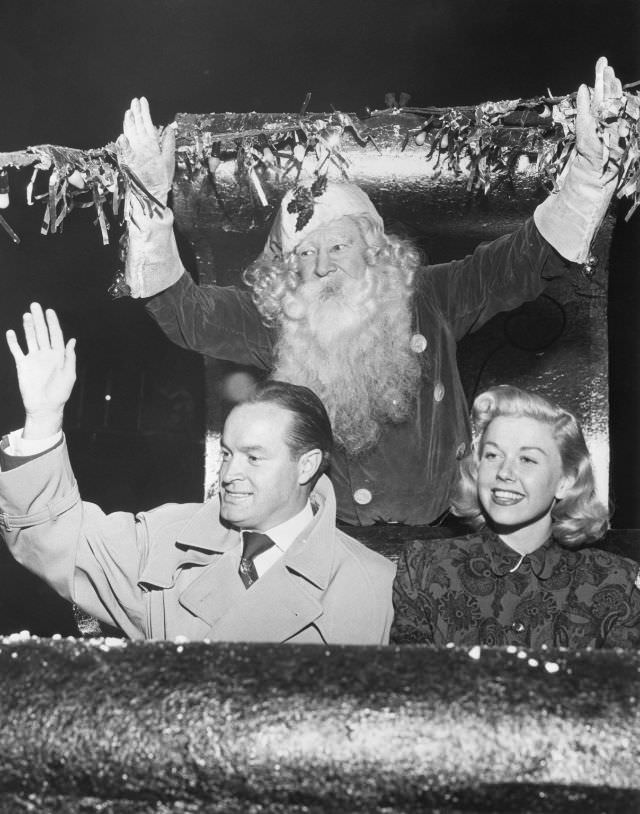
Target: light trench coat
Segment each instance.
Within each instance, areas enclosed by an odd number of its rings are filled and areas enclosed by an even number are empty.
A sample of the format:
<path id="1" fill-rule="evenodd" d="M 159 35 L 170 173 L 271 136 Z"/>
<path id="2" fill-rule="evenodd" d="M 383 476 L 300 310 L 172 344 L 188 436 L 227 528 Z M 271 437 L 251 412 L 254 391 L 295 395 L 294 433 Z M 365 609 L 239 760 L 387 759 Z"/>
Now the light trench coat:
<path id="1" fill-rule="evenodd" d="M 317 510 L 313 521 L 284 554 L 256 583 L 246 590 L 238 574 L 241 544 L 239 531 L 221 525 L 217 497 L 203 504 L 169 504 L 136 515 L 122 511 L 106 515 L 98 506 L 81 500 L 64 443 L 24 463 L 3 452 L 0 458 L 0 530 L 14 558 L 49 584 L 61 595 L 104 623 L 119 626 L 130 639 L 173 639 L 181 635 L 192 640 L 357 644 L 387 644 L 392 620 L 392 585 L 395 569 L 392 563 L 335 528 L 336 501 L 330 481 L 323 475 L 311 496 Z"/>

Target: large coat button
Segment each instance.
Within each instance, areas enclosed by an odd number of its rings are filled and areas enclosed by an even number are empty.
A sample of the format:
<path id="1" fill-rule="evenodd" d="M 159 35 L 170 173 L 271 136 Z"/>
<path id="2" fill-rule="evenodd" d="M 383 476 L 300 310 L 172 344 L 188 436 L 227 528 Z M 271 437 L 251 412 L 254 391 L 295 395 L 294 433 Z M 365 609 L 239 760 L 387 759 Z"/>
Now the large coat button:
<path id="1" fill-rule="evenodd" d="M 369 504 L 372 500 L 372 493 L 368 489 L 364 488 L 360 488 L 355 491 L 353 495 L 355 502 L 361 505 L 365 505 Z"/>
<path id="2" fill-rule="evenodd" d="M 445 392 L 445 388 L 441 381 L 438 381 L 434 387 L 434 392 L 433 397 L 436 402 L 440 402 L 444 398 Z"/>
<path id="3" fill-rule="evenodd" d="M 460 444 L 459 445 L 456 450 L 456 458 L 457 460 L 461 460 L 464 456 L 466 451 L 466 445 L 464 442 Z"/>
<path id="4" fill-rule="evenodd" d="M 412 335 L 410 342 L 410 348 L 413 352 L 417 353 L 421 353 L 425 351 L 427 347 L 427 340 L 425 336 L 419 333 Z"/>

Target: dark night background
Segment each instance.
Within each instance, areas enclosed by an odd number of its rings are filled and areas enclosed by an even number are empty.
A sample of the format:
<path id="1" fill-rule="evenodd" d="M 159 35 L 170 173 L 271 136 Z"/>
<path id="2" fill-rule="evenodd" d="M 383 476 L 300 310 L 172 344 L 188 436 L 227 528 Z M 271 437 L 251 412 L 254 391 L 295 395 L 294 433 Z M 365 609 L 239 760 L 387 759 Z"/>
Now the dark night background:
<path id="1" fill-rule="evenodd" d="M 599 54 L 607 56 L 624 83 L 640 79 L 640 4 L 635 0 L 394 0 L 334 0 L 295 2 L 288 0 L 114 0 L 110 2 L 25 0 L 1 3 L 0 152 L 46 142 L 81 148 L 102 146 L 119 135 L 123 112 L 134 95 L 148 96 L 156 123 L 168 123 L 178 112 L 297 111 L 307 92 L 312 91 L 311 110 L 381 108 L 387 91 L 409 91 L 414 105 L 455 105 L 573 91 L 582 82 L 593 83 L 593 67 Z M 20 200 L 29 171 L 12 175 L 12 205 L 2 213 L 24 240 L 18 247 L 0 232 L 0 328 L 19 327 L 22 313 L 34 298 L 58 311 L 67 334 L 78 336 L 80 379 L 67 414 L 67 432 L 84 497 L 98 501 L 106 510 L 147 508 L 167 500 L 199 500 L 202 492 L 203 414 L 200 358 L 170 346 L 136 300 L 112 300 L 106 292 L 116 267 L 117 224 L 111 246 L 104 248 L 90 210 L 72 213 L 61 235 L 39 236 L 42 206 L 27 207 Z M 612 248 L 610 297 L 612 478 L 617 528 L 640 528 L 639 403 L 640 340 L 638 328 L 640 212 L 625 226 L 622 206 Z M 69 612 L 35 580 L 31 580 L 0 550 L 0 633 L 28 627 L 33 633 L 74 632 Z M 3 342 L 0 348 L 0 431 L 20 426 L 22 419 L 12 360 Z"/>

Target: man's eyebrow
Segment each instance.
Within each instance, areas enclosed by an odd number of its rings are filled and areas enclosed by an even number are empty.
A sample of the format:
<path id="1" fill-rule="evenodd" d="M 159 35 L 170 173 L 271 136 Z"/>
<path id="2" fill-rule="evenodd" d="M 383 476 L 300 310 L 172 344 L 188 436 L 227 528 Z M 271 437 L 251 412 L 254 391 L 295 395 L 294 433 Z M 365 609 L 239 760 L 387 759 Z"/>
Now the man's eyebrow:
<path id="1" fill-rule="evenodd" d="M 266 447 L 258 444 L 253 445 L 248 445 L 240 446 L 236 447 L 236 450 L 245 454 L 260 453 L 267 454 L 268 451 Z M 222 438 L 220 442 L 220 448 L 230 451 L 229 445 Z"/>
<path id="2" fill-rule="evenodd" d="M 266 447 L 258 444 L 250 445 L 238 446 L 238 450 L 245 453 L 266 452 Z"/>

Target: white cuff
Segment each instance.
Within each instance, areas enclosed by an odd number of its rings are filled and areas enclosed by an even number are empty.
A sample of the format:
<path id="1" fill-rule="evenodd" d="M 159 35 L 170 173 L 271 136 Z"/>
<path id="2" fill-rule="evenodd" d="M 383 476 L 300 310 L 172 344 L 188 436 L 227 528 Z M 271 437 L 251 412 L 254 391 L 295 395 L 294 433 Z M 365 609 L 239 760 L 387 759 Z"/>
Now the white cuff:
<path id="1" fill-rule="evenodd" d="M 574 152 L 558 181 L 559 190 L 551 193 L 545 201 L 537 207 L 534 213 L 534 220 L 539 231 L 546 241 L 554 247 L 562 257 L 572 262 L 583 263 L 588 261 L 591 245 L 605 215 L 616 187 L 617 174 L 610 172 L 604 174 L 595 168 L 584 158 Z"/>
<path id="2" fill-rule="evenodd" d="M 172 286 L 182 275 L 184 271 L 179 255 L 173 231 L 173 213 L 167 208 L 150 216 L 132 196 L 127 221 L 127 236 L 128 240 L 125 270 L 125 280 L 131 290 L 130 296 L 134 298 L 150 297 Z"/>
<path id="3" fill-rule="evenodd" d="M 62 439 L 62 430 L 46 438 L 34 440 L 30 439 L 25 439 L 22 437 L 23 429 L 12 431 L 8 436 L 8 445 L 4 451 L 6 454 L 19 457 L 36 455 L 40 453 L 44 452 L 53 447 Z"/>

